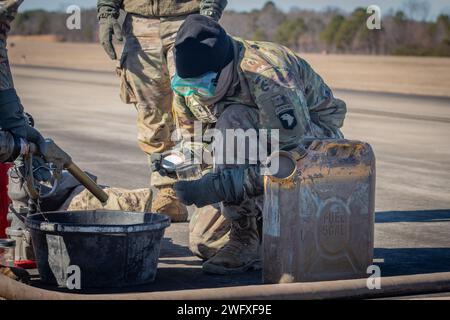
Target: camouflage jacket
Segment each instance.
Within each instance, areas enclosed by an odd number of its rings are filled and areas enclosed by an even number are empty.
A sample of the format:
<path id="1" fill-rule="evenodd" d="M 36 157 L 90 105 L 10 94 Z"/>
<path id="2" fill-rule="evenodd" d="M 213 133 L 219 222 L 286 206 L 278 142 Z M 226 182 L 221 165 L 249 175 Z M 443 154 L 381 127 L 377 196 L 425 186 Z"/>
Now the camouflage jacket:
<path id="1" fill-rule="evenodd" d="M 212 116 L 218 119 L 222 111 L 229 105 L 244 105 L 255 110 L 259 123 L 255 124 L 258 129 L 279 130 L 280 147 L 297 143 L 302 139 L 307 137 L 330 138 L 342 138 L 341 128 L 346 114 L 346 103 L 334 97 L 331 90 L 309 64 L 289 49 L 277 44 L 266 42 L 255 42 L 234 38 L 235 52 L 234 80 L 224 97 L 217 103 L 208 108 L 214 112 Z M 191 133 L 189 127 L 195 119 L 205 122 L 214 122 L 214 118 L 202 117 L 201 102 L 194 96 L 184 98 L 178 97 L 176 107 L 178 113 L 182 114 L 179 119 L 191 119 L 184 122 L 186 131 L 185 140 Z"/>
<path id="2" fill-rule="evenodd" d="M 14 18 L 17 12 L 17 10 L 22 0 L 0 0 L 0 91 L 10 89 L 14 87 L 9 65 L 6 46 L 7 46 L 7 34 L 10 29 L 10 24 Z"/>
<path id="3" fill-rule="evenodd" d="M 6 44 L 7 34 L 10 29 L 10 24 L 17 12 L 18 7 L 22 1 L 0 0 L 0 91 L 8 90 L 14 88 L 12 76 L 10 70 L 7 54 Z M 0 163 L 6 162 L 13 151 L 12 149 L 14 139 L 10 132 L 0 131 Z"/>
<path id="4" fill-rule="evenodd" d="M 99 9 L 103 7 L 109 7 L 118 13 L 119 9 L 123 9 L 126 13 L 131 13 L 149 17 L 165 17 L 186 15 L 191 13 L 206 12 L 210 10 L 218 11 L 220 16 L 227 4 L 227 0 L 98 0 L 97 7 Z"/>

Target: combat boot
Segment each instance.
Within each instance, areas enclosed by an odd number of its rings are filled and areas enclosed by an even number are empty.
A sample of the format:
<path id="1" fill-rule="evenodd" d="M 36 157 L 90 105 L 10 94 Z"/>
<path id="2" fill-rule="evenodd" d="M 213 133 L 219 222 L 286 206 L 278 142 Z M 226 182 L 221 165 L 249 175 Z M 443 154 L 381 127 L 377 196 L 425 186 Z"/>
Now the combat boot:
<path id="1" fill-rule="evenodd" d="M 256 217 L 245 217 L 231 222 L 231 227 L 229 241 L 224 247 L 217 252 L 217 254 L 203 264 L 203 270 L 208 273 L 225 275 L 232 274 L 241 273 L 251 269 L 261 269 L 260 258 L 260 239 L 258 230 L 257 219 Z"/>
<path id="2" fill-rule="evenodd" d="M 177 181 L 176 178 L 168 176 L 163 176 L 158 172 L 153 172 L 151 175 L 151 184 L 156 190 L 156 194 L 154 194 L 152 203 L 151 207 L 151 211 L 169 216 L 172 222 L 186 222 L 188 219 L 188 211 L 185 205 L 179 201 L 173 188 L 174 183 Z"/>
<path id="3" fill-rule="evenodd" d="M 153 200 L 152 207 L 152 212 L 154 212 L 166 215 L 170 217 L 171 221 L 175 223 L 180 222 L 186 222 L 188 218 L 188 211 L 185 205 L 182 204 L 177 198 L 174 190 L 170 187 L 164 187 L 159 189 Z"/>

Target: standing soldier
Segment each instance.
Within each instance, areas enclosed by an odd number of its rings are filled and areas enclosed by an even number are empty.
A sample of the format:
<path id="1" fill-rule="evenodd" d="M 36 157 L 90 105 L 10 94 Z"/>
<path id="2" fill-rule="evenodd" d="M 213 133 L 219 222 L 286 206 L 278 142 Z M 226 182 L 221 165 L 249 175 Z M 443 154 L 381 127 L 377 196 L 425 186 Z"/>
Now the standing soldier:
<path id="1" fill-rule="evenodd" d="M 200 13 L 215 20 L 219 20 L 228 0 L 98 0 L 99 37 L 101 43 L 109 57 L 114 60 L 118 58 L 112 42 L 113 37 L 120 41 L 122 40 L 122 29 L 118 21 L 120 8 L 127 13 L 123 26 L 123 33 L 125 37 L 125 44 L 118 69 L 118 73 L 121 79 L 121 99 L 128 104 L 134 104 L 137 110 L 138 143 L 141 149 L 149 155 L 157 155 L 170 149 L 173 145 L 171 135 L 176 126 L 188 125 L 185 119 L 175 119 L 172 110 L 172 104 L 173 96 L 170 87 L 170 79 L 175 72 L 172 50 L 178 29 L 189 14 Z M 175 180 L 153 171 L 151 180 L 153 186 L 157 187 L 159 191 L 153 203 L 153 210 L 169 215 L 173 222 L 185 221 L 187 217 L 187 208 L 177 200 L 172 187 Z"/>

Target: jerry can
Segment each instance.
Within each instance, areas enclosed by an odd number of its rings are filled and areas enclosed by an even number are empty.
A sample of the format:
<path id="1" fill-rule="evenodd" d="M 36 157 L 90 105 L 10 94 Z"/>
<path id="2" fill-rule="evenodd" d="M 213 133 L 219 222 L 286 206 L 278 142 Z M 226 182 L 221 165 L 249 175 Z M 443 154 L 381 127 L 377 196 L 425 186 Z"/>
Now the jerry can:
<path id="1" fill-rule="evenodd" d="M 300 146 L 290 152 L 280 151 L 270 156 L 278 158 L 280 168 L 276 174 L 265 176 L 265 199 L 263 214 L 263 282 L 268 283 L 279 283 L 321 281 L 367 277 L 367 267 L 372 264 L 374 243 L 375 167 L 375 157 L 370 145 L 361 141 L 338 140 L 315 140 L 307 146 Z"/>

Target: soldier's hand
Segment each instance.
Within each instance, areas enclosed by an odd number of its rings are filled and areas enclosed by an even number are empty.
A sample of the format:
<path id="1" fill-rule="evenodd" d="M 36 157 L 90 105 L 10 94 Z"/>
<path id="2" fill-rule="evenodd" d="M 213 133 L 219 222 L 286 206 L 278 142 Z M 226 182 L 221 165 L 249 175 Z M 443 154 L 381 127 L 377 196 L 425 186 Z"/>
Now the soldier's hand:
<path id="1" fill-rule="evenodd" d="M 179 181 L 174 184 L 174 189 L 178 198 L 183 204 L 188 205 L 194 204 L 199 208 L 212 204 L 223 202 L 234 204 L 239 204 L 243 201 L 244 193 L 244 167 L 235 167 L 237 168 L 224 169 L 217 173 L 209 173 L 205 175 L 200 179 L 192 181 Z"/>
<path id="2" fill-rule="evenodd" d="M 34 122 L 31 116 L 24 113 L 24 109 L 14 89 L 9 89 L 7 90 L 0 91 L 0 114 L 2 115 L 0 119 L 0 126 L 3 130 L 8 131 L 16 138 L 21 138 L 26 141 L 34 143 L 40 147 L 43 147 L 44 139 L 38 130 L 32 127 Z"/>
<path id="3" fill-rule="evenodd" d="M 160 153 L 152 153 L 150 157 L 151 168 L 152 172 L 157 172 L 161 170 L 162 156 L 162 154 Z"/>
<path id="4" fill-rule="evenodd" d="M 115 48 L 113 44 L 113 38 L 115 38 L 119 41 L 123 41 L 122 30 L 121 26 L 116 17 L 110 16 L 104 16 L 99 19 L 99 40 L 105 51 L 112 60 L 117 60 L 117 54 Z"/>
<path id="5" fill-rule="evenodd" d="M 158 172 L 161 176 L 165 177 L 165 176 L 176 179 L 176 174 L 177 173 L 166 170 L 163 165 L 164 157 L 165 154 L 157 153 L 152 153 L 150 157 L 151 171 L 154 172 Z"/>
<path id="6" fill-rule="evenodd" d="M 41 149 L 43 148 L 45 144 L 45 140 L 44 138 L 37 129 L 29 125 L 24 128 L 25 136 L 20 136 L 26 140 L 26 141 L 31 142 L 35 144 Z M 13 133 L 14 135 L 14 131 L 12 131 Z"/>

